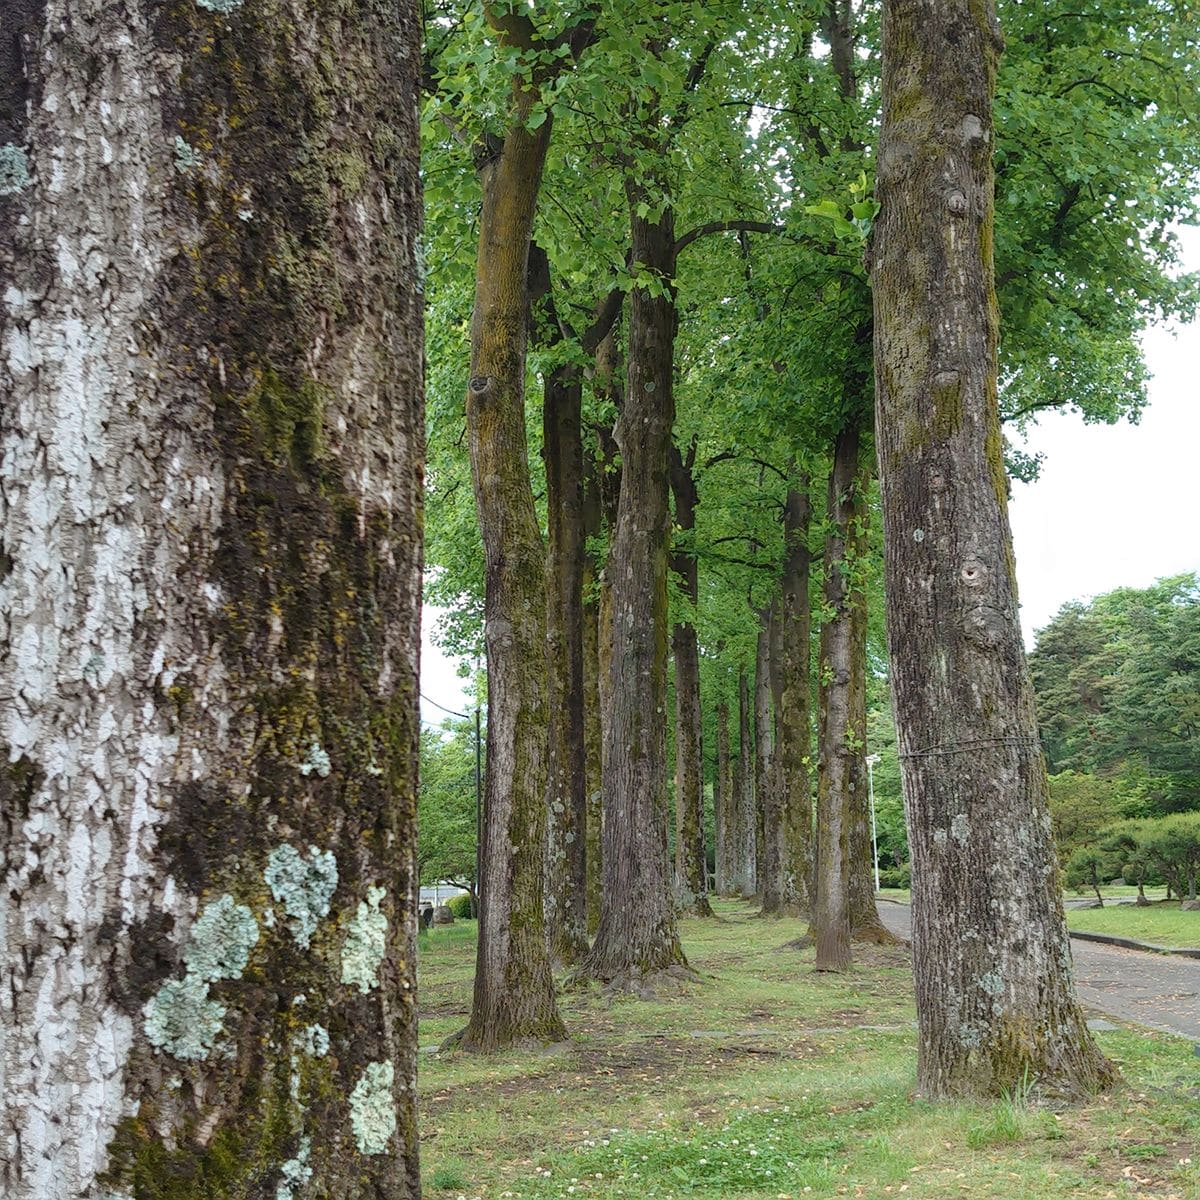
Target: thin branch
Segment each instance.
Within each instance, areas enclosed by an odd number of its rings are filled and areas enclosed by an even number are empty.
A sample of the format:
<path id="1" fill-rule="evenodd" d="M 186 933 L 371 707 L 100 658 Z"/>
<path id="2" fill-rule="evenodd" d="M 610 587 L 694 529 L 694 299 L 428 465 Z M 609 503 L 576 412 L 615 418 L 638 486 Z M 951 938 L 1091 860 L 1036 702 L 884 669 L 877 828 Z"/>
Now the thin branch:
<path id="1" fill-rule="evenodd" d="M 676 242 L 674 249 L 676 256 L 683 250 L 701 237 L 716 233 L 732 231 L 796 237 L 785 226 L 766 222 L 735 219 L 709 222 L 693 228 L 679 238 Z"/>

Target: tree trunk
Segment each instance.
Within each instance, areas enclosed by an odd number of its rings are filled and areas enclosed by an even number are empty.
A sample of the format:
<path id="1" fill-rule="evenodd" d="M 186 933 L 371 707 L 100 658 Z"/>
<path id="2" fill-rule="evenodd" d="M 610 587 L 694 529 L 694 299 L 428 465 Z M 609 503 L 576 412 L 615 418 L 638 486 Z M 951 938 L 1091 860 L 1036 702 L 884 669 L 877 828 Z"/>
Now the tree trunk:
<path id="1" fill-rule="evenodd" d="M 784 907 L 788 911 L 809 912 L 812 900 L 814 868 L 811 738 L 812 717 L 810 572 L 811 558 L 808 543 L 811 514 L 808 477 L 804 476 L 798 489 L 789 490 L 785 511 L 786 556 L 783 577 L 783 668 L 786 680 L 781 709 L 781 785 L 785 790 L 785 816 L 787 843 Z"/>
<path id="2" fill-rule="evenodd" d="M 867 597 L 863 564 L 868 553 L 869 494 L 872 472 L 868 461 L 860 461 L 848 504 L 838 514 L 847 520 L 843 535 L 848 560 L 853 564 L 848 577 L 850 691 L 853 701 L 847 740 L 854 749 L 855 777 L 846 795 L 846 810 L 849 823 L 847 874 L 849 913 L 852 940 L 880 945 L 895 945 L 900 941 L 884 925 L 877 908 L 868 774 L 865 761 L 866 739 Z"/>
<path id="3" fill-rule="evenodd" d="M 584 731 L 586 812 L 585 855 L 587 932 L 590 936 L 598 926 L 601 889 L 602 793 L 599 629 L 600 619 L 600 572 L 592 554 L 585 552 L 582 590 L 583 598 Z M 592 458 L 586 466 L 583 509 L 585 541 L 600 534 L 601 506 L 597 462 Z"/>
<path id="4" fill-rule="evenodd" d="M 415 1116 L 415 807 L 423 431 L 417 107 L 419 25 L 414 5 L 350 6 L 298 28 L 287 5 L 265 0 L 219 17 L 196 5 L 4 2 L 0 134 L 11 175 L 0 201 L 0 538 L 0 696 L 0 856 L 4 985 L 0 990 L 0 1192 L 9 1200 L 148 1195 L 167 1183 L 180 1193 L 268 1194 L 301 1172 L 321 1194 L 406 1200 L 419 1194 Z"/>
<path id="5" fill-rule="evenodd" d="M 883 115 L 873 264 L 878 458 L 883 500 L 891 678 L 913 865 L 913 950 L 919 1025 L 918 1089 L 927 1096 L 994 1095 L 1031 1077 L 1051 1093 L 1082 1094 L 1108 1084 L 1115 1074 L 1090 1037 L 1073 992 L 1070 953 L 1048 815 L 1046 777 L 1021 639 L 997 404 L 997 313 L 993 277 L 992 103 L 1001 39 L 990 0 L 884 0 Z"/>
<path id="6" fill-rule="evenodd" d="M 695 626 L 691 621 L 679 621 L 673 626 L 672 644 L 675 667 L 677 783 L 676 814 L 675 895 L 678 909 L 698 916 L 713 916 L 709 900 L 704 819 L 699 650 Z M 675 525 L 687 539 L 694 531 L 698 496 L 692 471 L 697 447 L 694 440 L 685 459 L 674 445 L 670 449 L 670 480 L 675 499 Z M 671 565 L 694 612 L 698 599 L 698 570 L 693 546 L 689 544 L 671 554 Z"/>
<path id="7" fill-rule="evenodd" d="M 656 221 L 638 214 L 648 196 L 642 183 L 629 182 L 633 265 L 654 275 L 663 288 L 636 287 L 631 294 L 626 394 L 615 432 L 623 463 L 617 520 L 610 560 L 613 634 L 608 721 L 604 730 L 604 882 L 599 929 L 580 973 L 615 987 L 646 992 L 661 972 L 680 973 L 686 964 L 678 935 L 667 865 L 666 806 L 666 700 L 668 507 L 668 459 L 674 416 L 673 387 L 674 300 L 669 287 L 674 275 L 674 216 L 669 206 Z"/>
<path id="8" fill-rule="evenodd" d="M 755 894 L 756 887 L 754 778 L 753 771 L 753 754 L 750 730 L 750 711 L 749 686 L 744 665 L 739 672 L 739 753 L 734 774 L 734 797 L 731 886 L 741 896 L 747 898 Z"/>
<path id="9" fill-rule="evenodd" d="M 734 827 L 732 808 L 733 795 L 728 722 L 728 703 L 723 698 L 717 705 L 717 728 L 716 771 L 714 783 L 715 859 L 715 883 L 717 894 L 723 896 L 730 894 L 732 873 L 730 849 Z"/>
<path id="10" fill-rule="evenodd" d="M 852 580 L 862 541 L 855 515 L 863 501 L 856 494 L 859 471 L 860 423 L 850 421 L 837 436 L 829 478 L 826 519 L 828 524 L 824 562 L 824 594 L 826 617 L 821 632 L 818 661 L 819 683 L 816 891 L 813 913 L 813 935 L 816 946 L 816 970 L 845 971 L 850 964 L 850 869 L 852 809 L 857 793 L 864 792 L 865 678 L 854 671 L 855 640 L 866 637 L 862 589 L 855 591 Z"/>
<path id="11" fill-rule="evenodd" d="M 584 710 L 583 582 L 585 551 L 583 521 L 582 374 L 577 365 L 567 362 L 547 371 L 544 384 L 543 438 L 548 522 L 548 551 L 546 567 L 547 623 L 547 664 L 549 712 L 545 910 L 547 942 L 552 961 L 574 965 L 587 951 L 586 870 L 587 803 Z M 555 324 L 548 340 L 555 343 L 562 338 Z M 555 320 L 552 298 L 547 296 L 550 321 Z M 549 290 L 549 266 L 544 262 L 545 284 Z M 545 252 L 535 245 L 534 254 L 545 261 Z"/>
<path id="12" fill-rule="evenodd" d="M 774 742 L 774 724 L 770 672 L 770 626 L 771 608 L 770 604 L 759 611 L 759 630 L 756 649 L 753 721 L 754 725 L 753 808 L 753 851 L 755 866 L 755 883 L 753 895 L 760 898 L 767 868 L 765 849 L 765 829 L 769 810 L 772 820 L 777 816 L 771 797 L 771 771 Z"/>
<path id="13" fill-rule="evenodd" d="M 800 480 L 800 487 L 789 489 L 784 514 L 785 546 L 780 617 L 780 672 L 783 687 L 778 702 L 777 783 L 781 813 L 777 828 L 781 844 L 773 853 L 778 856 L 780 870 L 778 887 L 764 888 L 763 910 L 793 916 L 808 912 L 813 861 L 812 832 L 813 811 L 810 784 L 811 696 L 810 671 L 811 620 L 809 594 L 810 555 L 807 542 L 811 513 L 807 478 Z"/>
<path id="14" fill-rule="evenodd" d="M 566 1034 L 558 1012 L 545 940 L 543 910 L 547 734 L 545 554 L 530 485 L 524 410 L 525 360 L 529 292 L 527 270 L 532 225 L 552 121 L 549 115 L 535 131 L 524 123 L 537 97 L 533 85 L 515 80 L 512 123 L 502 145 L 485 159 L 478 173 L 483 191 L 467 405 L 472 476 L 486 563 L 485 606 L 488 700 L 482 899 L 472 1013 L 460 1040 L 464 1048 L 489 1051 L 515 1043 L 558 1040 Z"/>
<path id="15" fill-rule="evenodd" d="M 777 718 L 783 687 L 780 665 L 782 637 L 780 600 L 776 600 L 765 612 L 765 627 L 760 633 L 760 672 L 765 668 L 765 690 L 761 679 L 758 687 L 760 771 L 759 779 L 762 795 L 759 807 L 762 814 L 762 849 L 758 877 L 763 915 L 777 916 L 782 914 L 786 845 L 782 782 L 776 742 Z M 761 658 L 765 634 L 766 657 Z"/>

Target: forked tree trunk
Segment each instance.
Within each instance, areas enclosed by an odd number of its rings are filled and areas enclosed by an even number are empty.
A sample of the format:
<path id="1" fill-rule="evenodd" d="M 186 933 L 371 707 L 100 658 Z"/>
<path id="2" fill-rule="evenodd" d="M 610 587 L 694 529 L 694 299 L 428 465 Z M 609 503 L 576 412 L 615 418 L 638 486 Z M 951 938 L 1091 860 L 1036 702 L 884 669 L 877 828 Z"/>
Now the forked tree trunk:
<path id="1" fill-rule="evenodd" d="M 779 661 L 782 690 L 779 698 L 776 748 L 778 801 L 781 811 L 777 827 L 780 844 L 773 852 L 780 862 L 778 887 L 764 887 L 763 910 L 793 916 L 808 912 L 813 861 L 812 828 L 813 817 L 810 762 L 811 744 L 811 621 L 809 595 L 810 554 L 807 542 L 811 512 L 807 478 L 788 492 L 784 514 L 785 546 L 780 617 L 780 648 Z"/>
<path id="2" fill-rule="evenodd" d="M 524 122 L 537 97 L 533 85 L 514 81 L 512 123 L 501 146 L 484 158 L 478 174 L 483 192 L 467 406 L 472 477 L 485 555 L 485 635 L 488 681 L 488 706 L 482 896 L 472 1013 L 459 1041 L 464 1048 L 488 1051 L 519 1042 L 558 1040 L 564 1036 L 545 942 L 543 910 L 547 736 L 545 555 L 530 484 L 524 413 L 525 359 L 529 292 L 527 270 L 532 226 L 552 122 L 549 116 L 533 131 Z"/>
<path id="3" fill-rule="evenodd" d="M 689 619 L 673 624 L 672 644 L 675 667 L 677 784 L 676 799 L 675 893 L 678 910 L 700 916 L 713 916 L 709 898 L 704 825 L 702 735 L 699 650 L 695 626 Z M 674 445 L 670 450 L 670 480 L 675 499 L 675 525 L 685 536 L 694 531 L 698 495 L 692 471 L 697 447 L 694 440 L 685 459 Z M 698 600 L 698 570 L 693 546 L 671 553 L 671 565 L 693 610 Z"/>
<path id="4" fill-rule="evenodd" d="M 1074 996 L 1069 948 L 1048 813 L 1046 776 L 1020 634 L 996 388 L 998 321 L 993 279 L 993 98 L 1001 38 L 991 0 L 884 0 L 883 111 L 873 269 L 879 470 L 883 497 L 891 677 L 913 866 L 913 950 L 919 1026 L 918 1087 L 927 1096 L 994 1095 L 1034 1078 L 1046 1091 L 1082 1095 L 1110 1083 L 1115 1072 L 1094 1044 Z"/>
<path id="5" fill-rule="evenodd" d="M 419 1194 L 415 1116 L 415 805 L 423 424 L 417 106 L 419 23 L 415 6 L 347 4 L 297 26 L 291 5 L 265 0 L 220 14 L 196 5 L 4 2 L 0 137 L 9 170 L 0 204 L 0 563 L 0 858 L 4 983 L 0 994 L 0 1192 L 9 1200 L 172 1194 L 268 1195 L 302 1175 L 320 1195 L 407 1200 Z"/>
<path id="6" fill-rule="evenodd" d="M 738 894 L 747 898 L 754 895 L 756 886 L 754 777 L 749 688 L 745 666 L 739 670 L 739 750 L 734 772 L 731 853 L 731 888 Z"/>
<path id="7" fill-rule="evenodd" d="M 636 269 L 651 272 L 662 287 L 636 287 L 631 294 L 626 394 L 615 431 L 622 462 L 621 488 L 610 563 L 613 634 L 608 722 L 604 730 L 604 885 L 599 929 L 580 973 L 615 987 L 644 992 L 662 972 L 681 972 L 686 965 L 678 934 L 668 868 L 666 817 L 666 740 L 667 564 L 669 531 L 668 458 L 673 425 L 674 261 L 673 213 L 668 206 L 657 220 L 639 215 L 648 195 L 640 182 L 628 184 L 632 232 L 632 260 Z"/>
<path id="8" fill-rule="evenodd" d="M 861 532 L 862 500 L 856 493 L 859 480 L 860 425 L 853 420 L 837 435 L 829 479 L 826 520 L 828 525 L 824 561 L 824 594 L 826 618 L 822 628 L 818 661 L 819 685 L 819 766 L 817 812 L 817 863 L 813 923 L 817 971 L 843 971 L 849 966 L 851 925 L 850 892 L 853 810 L 858 793 L 865 792 L 865 677 L 854 669 L 855 643 L 865 637 L 865 595 L 852 582 L 864 544 Z"/>

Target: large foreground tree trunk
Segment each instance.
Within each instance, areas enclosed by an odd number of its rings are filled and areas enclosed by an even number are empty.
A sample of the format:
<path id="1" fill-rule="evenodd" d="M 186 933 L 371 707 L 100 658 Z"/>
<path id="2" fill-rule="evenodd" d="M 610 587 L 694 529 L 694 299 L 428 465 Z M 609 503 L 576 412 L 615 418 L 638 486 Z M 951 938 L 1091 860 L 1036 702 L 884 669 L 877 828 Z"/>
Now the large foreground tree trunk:
<path id="1" fill-rule="evenodd" d="M 815 896 L 812 921 L 818 971 L 843 971 L 849 966 L 851 924 L 849 887 L 852 807 L 859 792 L 865 793 L 865 676 L 855 670 L 855 645 L 861 640 L 865 646 L 865 595 L 852 579 L 862 566 L 855 561 L 863 550 L 863 498 L 858 495 L 860 439 L 860 424 L 853 420 L 837 435 L 829 478 L 824 573 L 825 620 L 822 627 L 818 660 L 819 684 L 819 771 L 816 821 L 817 839 Z"/>
<path id="2" fill-rule="evenodd" d="M 807 542 L 811 513 L 807 478 L 788 492 L 784 514 L 785 548 L 780 615 L 780 646 L 779 665 L 783 683 L 778 705 L 776 758 L 776 779 L 780 817 L 777 826 L 778 847 L 772 847 L 768 829 L 768 855 L 779 861 L 778 883 L 763 887 L 763 911 L 793 916 L 808 912 L 813 858 L 812 830 L 813 814 L 810 786 L 811 706 L 810 656 L 811 622 L 809 594 L 810 553 Z"/>
<path id="3" fill-rule="evenodd" d="M 666 736 L 667 568 L 669 527 L 668 460 L 674 416 L 673 386 L 674 300 L 669 285 L 674 276 L 674 216 L 669 206 L 656 221 L 639 215 L 648 195 L 640 183 L 628 184 L 632 232 L 632 259 L 635 269 L 648 271 L 663 285 L 653 290 L 640 286 L 631 293 L 626 393 L 615 431 L 621 455 L 622 473 L 616 525 L 610 559 L 612 618 L 611 670 L 604 737 L 604 881 L 600 925 L 581 973 L 615 987 L 644 992 L 662 972 L 680 972 L 686 965 L 678 934 L 668 868 L 666 816 Z"/>
<path id="4" fill-rule="evenodd" d="M 702 736 L 699 647 L 695 626 L 689 619 L 676 622 L 671 633 L 675 672 L 676 718 L 676 825 L 675 878 L 676 904 L 681 911 L 700 916 L 713 916 L 709 901 L 704 822 Z M 695 461 L 696 447 L 694 440 L 685 458 L 674 445 L 670 450 L 670 480 L 675 499 L 675 525 L 686 538 L 694 532 L 698 495 L 692 469 Z M 693 610 L 698 601 L 698 569 L 693 545 L 672 551 L 671 565 Z"/>
<path id="5" fill-rule="evenodd" d="M 416 87 L 420 30 L 415 6 L 349 4 L 298 26 L 290 5 L 264 0 L 220 14 L 196 5 L 4 2 L 0 136 L 10 173 L 0 204 L 0 289 L 5 307 L 0 355 L 0 743 L 0 955 L 0 1192 L 9 1200 L 72 1200 L 159 1193 L 266 1195 L 301 1177 L 326 1196 L 403 1200 L 419 1195 L 415 1117 L 414 847 L 423 421 Z"/>
<path id="6" fill-rule="evenodd" d="M 489 1051 L 516 1042 L 557 1040 L 566 1034 L 558 1012 L 544 933 L 543 910 L 547 736 L 545 555 L 530 484 L 524 409 L 525 361 L 529 291 L 527 271 L 532 226 L 552 122 L 549 116 L 533 131 L 524 123 L 537 98 L 535 84 L 514 80 L 512 122 L 501 146 L 490 148 L 478 171 L 483 194 L 477 262 L 467 409 L 472 476 L 486 563 L 485 622 L 488 680 L 488 707 L 482 895 L 472 1013 L 460 1042 L 465 1048 Z M 524 18 L 512 17 L 502 27 L 501 39 L 519 48 L 534 37 Z"/>
<path id="7" fill-rule="evenodd" d="M 874 281 L 878 456 L 884 511 L 891 678 L 913 865 L 913 943 L 919 1025 L 918 1089 L 927 1096 L 994 1095 L 1029 1077 L 1048 1091 L 1081 1095 L 1109 1083 L 1114 1071 L 1094 1045 L 1074 996 L 1069 948 L 1047 807 L 1046 776 L 1020 634 L 996 390 L 998 320 L 993 281 L 993 98 L 1001 38 L 990 0 L 884 0 L 883 115 L 878 177 L 881 212 L 875 228 Z"/>

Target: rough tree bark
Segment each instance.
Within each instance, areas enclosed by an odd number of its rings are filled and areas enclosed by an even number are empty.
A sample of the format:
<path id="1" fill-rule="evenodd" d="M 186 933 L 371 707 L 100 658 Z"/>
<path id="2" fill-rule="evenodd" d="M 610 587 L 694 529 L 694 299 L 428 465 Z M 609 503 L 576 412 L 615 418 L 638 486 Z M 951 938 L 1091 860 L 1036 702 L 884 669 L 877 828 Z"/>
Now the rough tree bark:
<path id="1" fill-rule="evenodd" d="M 593 554 L 585 553 L 582 587 L 583 599 L 584 726 L 586 811 L 585 820 L 585 854 L 587 931 L 590 936 L 598 926 L 601 889 L 600 854 L 602 812 L 599 628 L 600 608 L 599 594 L 600 574 Z M 593 457 L 586 463 L 583 512 L 585 540 L 598 535 L 601 529 L 600 482 L 598 478 L 598 463 Z"/>
<path id="2" fill-rule="evenodd" d="M 747 675 L 744 666 L 739 670 L 739 751 L 734 770 L 730 854 L 730 885 L 732 890 L 743 897 L 753 896 L 756 888 L 754 778 L 749 689 Z"/>
<path id="3" fill-rule="evenodd" d="M 599 570 L 593 562 L 594 582 L 589 589 L 589 625 L 594 617 L 595 653 L 588 661 L 594 663 L 594 679 L 589 683 L 588 698 L 592 703 L 588 717 L 589 757 L 588 846 L 588 930 L 593 937 L 599 925 L 603 881 L 604 811 L 603 798 L 605 727 L 610 719 L 612 636 L 611 570 L 607 563 Z M 589 534 L 598 534 L 602 528 L 615 530 L 621 479 L 619 451 L 610 429 L 596 428 L 597 454 L 590 477 L 594 502 L 588 506 Z M 594 385 L 598 395 L 606 395 L 618 412 L 621 405 L 619 378 L 620 357 L 615 333 L 610 331 L 600 342 L 595 353 Z"/>
<path id="4" fill-rule="evenodd" d="M 466 402 L 473 486 L 486 560 L 485 629 L 488 675 L 488 709 L 482 897 L 472 1013 L 459 1042 L 464 1048 L 488 1051 L 517 1042 L 556 1040 L 564 1036 L 545 942 L 543 909 L 547 733 L 545 555 L 530 484 L 524 409 L 525 357 L 530 289 L 527 272 L 533 219 L 552 126 L 550 114 L 534 131 L 525 122 L 540 93 L 538 76 L 516 74 L 512 84 L 511 123 L 502 143 L 480 146 L 478 173 L 483 195 L 471 340 L 471 369 Z M 485 7 L 502 43 L 518 52 L 530 51 L 540 37 L 526 15 Z"/>
<path id="5" fill-rule="evenodd" d="M 686 963 L 679 939 L 669 877 L 666 828 L 666 739 L 667 565 L 669 532 L 668 461 L 674 415 L 673 382 L 675 238 L 672 209 L 655 214 L 657 199 L 640 180 L 628 181 L 634 269 L 652 272 L 658 288 L 637 287 L 631 292 L 625 399 L 614 431 L 622 459 L 622 478 L 610 563 L 613 643 L 604 740 L 604 881 L 599 929 L 580 973 L 613 987 L 645 993 L 663 973 L 686 975 Z M 648 201 L 651 215 L 641 216 Z"/>
<path id="6" fill-rule="evenodd" d="M 855 487 L 859 481 L 860 423 L 852 420 L 837 434 L 829 478 L 823 590 L 826 612 L 820 635 L 818 707 L 819 767 L 816 824 L 816 882 L 812 924 L 817 971 L 844 971 L 850 964 L 850 859 L 851 809 L 857 794 L 864 791 L 865 677 L 854 671 L 854 647 L 857 637 L 865 638 L 865 595 L 853 586 L 854 561 L 862 549 L 860 498 Z"/>
<path id="7" fill-rule="evenodd" d="M 1111 1082 L 1114 1072 L 1092 1041 L 1074 996 L 1069 949 L 1047 808 L 1047 784 L 1019 627 L 996 392 L 998 321 L 993 275 L 993 94 L 1002 39 L 990 0 L 884 0 L 883 112 L 873 264 L 878 458 L 883 500 L 891 678 L 913 864 L 913 945 L 919 1025 L 918 1089 L 927 1096 L 990 1095 L 1018 1086 L 1027 1075 L 1047 1091 L 1081 1095 Z"/>
<path id="8" fill-rule="evenodd" d="M 860 568 L 849 572 L 849 657 L 850 691 L 854 701 L 847 738 L 856 749 L 856 775 L 845 797 L 848 854 L 846 868 L 851 940 L 882 945 L 898 944 L 898 939 L 883 924 L 877 906 L 871 833 L 870 800 L 865 768 L 866 736 L 866 692 L 868 608 L 864 574 Z M 849 503 L 845 510 L 847 528 L 844 535 L 848 558 L 853 562 L 861 562 L 868 552 L 869 494 L 872 475 L 869 457 L 860 449 L 857 473 Z"/>
<path id="9" fill-rule="evenodd" d="M 676 811 L 675 893 L 678 910 L 700 916 L 713 916 L 709 899 L 704 822 L 702 736 L 699 647 L 695 626 L 687 620 L 673 624 L 672 645 L 675 668 L 676 724 Z M 694 531 L 698 494 L 693 473 L 697 443 L 693 440 L 685 458 L 673 444 L 670 449 L 670 481 L 675 500 L 675 524 L 686 536 Z M 671 564 L 694 611 L 699 596 L 698 569 L 693 546 L 672 550 Z"/>
<path id="10" fill-rule="evenodd" d="M 714 787 L 714 811 L 715 885 L 717 894 L 723 896 L 728 895 L 730 890 L 730 860 L 729 847 L 732 830 L 731 802 L 733 793 L 732 786 L 732 769 L 729 740 L 729 713 L 727 700 L 721 699 L 718 703 L 716 713 L 716 753 Z"/>
<path id="11" fill-rule="evenodd" d="M 811 709 L 810 660 L 811 618 L 809 596 L 810 554 L 807 541 L 812 511 L 807 478 L 802 478 L 798 486 L 789 489 L 784 511 L 785 553 L 782 580 L 779 663 L 782 688 L 777 707 L 776 784 L 781 815 L 773 833 L 768 829 L 767 855 L 779 863 L 776 879 L 763 887 L 763 912 L 794 916 L 808 912 L 813 858 L 813 814 L 810 781 Z"/>
<path id="12" fill-rule="evenodd" d="M 420 30 L 415 6 L 350 4 L 300 25 L 278 0 L 242 6 L 0 2 L 0 150 L 8 168 L 0 206 L 0 289 L 5 307 L 0 355 L 0 696 L 0 957 L 0 1191 L 9 1200 L 97 1200 L 101 1196 L 270 1195 L 301 1177 L 327 1195 L 404 1199 L 419 1195 L 415 1122 L 414 847 L 423 423 L 416 92 Z"/>
<path id="13" fill-rule="evenodd" d="M 547 942 L 552 961 L 567 965 L 575 964 L 587 950 L 587 820 L 583 598 L 585 558 L 583 503 L 582 371 L 575 362 L 555 364 L 544 376 L 543 435 L 548 529 L 546 571 L 547 619 L 547 686 L 549 726 L 546 803 L 547 822 L 544 907 Z M 531 276 L 543 290 L 540 335 L 548 345 L 559 343 L 563 338 L 551 293 L 549 264 L 545 251 L 535 244 L 531 250 Z"/>
<path id="14" fill-rule="evenodd" d="M 760 898 L 769 868 L 765 851 L 767 822 L 777 823 L 779 816 L 773 789 L 774 716 L 772 698 L 771 669 L 771 625 L 773 605 L 768 605 L 758 611 L 759 627 L 756 652 L 753 720 L 754 724 L 754 826 L 755 896 Z"/>

